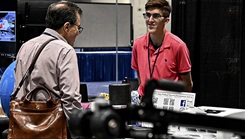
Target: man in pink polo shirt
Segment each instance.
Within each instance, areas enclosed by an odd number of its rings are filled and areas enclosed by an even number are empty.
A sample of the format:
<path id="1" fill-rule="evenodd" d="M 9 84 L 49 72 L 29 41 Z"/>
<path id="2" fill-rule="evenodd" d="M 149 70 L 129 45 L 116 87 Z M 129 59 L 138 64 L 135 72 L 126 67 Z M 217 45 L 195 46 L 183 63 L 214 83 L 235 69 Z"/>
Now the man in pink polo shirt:
<path id="1" fill-rule="evenodd" d="M 191 63 L 188 49 L 185 43 L 178 37 L 165 29 L 165 25 L 170 21 L 169 17 L 171 10 L 169 3 L 165 0 L 149 0 L 145 5 L 145 13 L 142 15 L 144 16 L 148 31 L 145 35 L 141 36 L 134 41 L 133 49 L 132 54 L 132 68 L 137 71 L 138 78 L 140 86 L 139 85 L 138 92 L 140 96 L 144 96 L 144 87 L 147 80 L 151 78 L 158 79 L 169 79 L 175 81 L 183 81 L 185 85 L 185 91 L 190 92 L 192 89 L 193 84 L 191 74 Z"/>

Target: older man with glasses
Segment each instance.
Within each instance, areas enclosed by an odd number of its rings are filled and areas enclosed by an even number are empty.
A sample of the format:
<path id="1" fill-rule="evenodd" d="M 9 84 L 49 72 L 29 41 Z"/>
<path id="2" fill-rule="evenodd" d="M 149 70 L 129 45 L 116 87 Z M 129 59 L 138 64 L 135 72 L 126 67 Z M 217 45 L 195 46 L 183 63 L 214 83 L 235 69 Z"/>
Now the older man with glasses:
<path id="1" fill-rule="evenodd" d="M 64 112 L 66 116 L 67 120 L 70 120 L 72 109 L 82 109 L 81 101 L 79 73 L 76 53 L 73 47 L 76 37 L 81 33 L 83 29 L 80 24 L 81 22 L 82 10 L 74 3 L 67 1 L 60 1 L 50 5 L 48 8 L 45 20 L 46 20 L 46 27 L 47 27 L 41 35 L 30 40 L 23 44 L 20 49 L 18 53 L 16 58 L 15 79 L 15 90 L 31 63 L 33 58 L 44 42 L 53 38 L 54 40 L 48 43 L 42 51 L 38 58 L 36 62 L 33 70 L 31 74 L 24 83 L 21 89 L 17 95 L 17 99 L 21 99 L 24 95 L 32 90 L 38 86 L 44 86 L 51 91 L 54 98 L 61 100 Z M 41 96 L 37 99 L 41 101 L 46 99 Z M 78 138 L 72 135 L 71 138 Z M 54 136 L 50 138 L 57 138 L 54 134 Z"/>

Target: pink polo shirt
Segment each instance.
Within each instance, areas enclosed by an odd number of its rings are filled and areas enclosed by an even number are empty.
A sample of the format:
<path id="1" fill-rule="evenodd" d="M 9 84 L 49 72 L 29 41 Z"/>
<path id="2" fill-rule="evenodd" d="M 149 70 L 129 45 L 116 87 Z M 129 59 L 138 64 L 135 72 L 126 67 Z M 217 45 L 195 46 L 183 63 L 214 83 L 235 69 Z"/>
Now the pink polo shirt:
<path id="1" fill-rule="evenodd" d="M 133 46 L 132 55 L 131 67 L 135 70 L 139 72 L 141 83 L 138 89 L 138 93 L 142 96 L 144 95 L 144 87 L 147 80 L 150 79 L 150 72 L 148 59 L 150 59 L 150 64 L 151 72 L 153 70 L 152 76 L 152 78 L 157 79 L 168 79 L 176 81 L 181 80 L 180 77 L 180 73 L 184 73 L 192 71 L 191 70 L 191 63 L 189 55 L 189 51 L 185 43 L 178 37 L 170 32 L 166 30 L 164 40 L 161 47 L 156 50 L 153 47 L 151 43 L 149 43 L 149 33 L 146 34 L 136 39 Z M 148 46 L 150 50 L 150 58 L 148 58 Z M 153 67 L 155 61 L 156 59 L 156 65 L 155 63 L 154 71 Z M 157 60 L 156 58 L 158 54 L 158 56 Z"/>

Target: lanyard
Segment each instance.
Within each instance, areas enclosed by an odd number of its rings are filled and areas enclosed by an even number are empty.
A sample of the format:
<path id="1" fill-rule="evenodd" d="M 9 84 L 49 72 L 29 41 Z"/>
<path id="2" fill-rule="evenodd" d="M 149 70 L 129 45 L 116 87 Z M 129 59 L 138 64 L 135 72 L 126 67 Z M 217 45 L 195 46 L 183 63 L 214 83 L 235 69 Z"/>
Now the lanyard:
<path id="1" fill-rule="evenodd" d="M 151 71 L 151 67 L 150 60 L 151 62 L 150 57 L 150 41 L 149 39 L 148 46 L 148 63 L 150 74 L 150 78 L 152 78 L 153 74 L 157 59 L 160 53 L 160 49 L 161 47 L 158 48 L 157 56 L 156 57 L 154 61 L 154 63 Z"/>

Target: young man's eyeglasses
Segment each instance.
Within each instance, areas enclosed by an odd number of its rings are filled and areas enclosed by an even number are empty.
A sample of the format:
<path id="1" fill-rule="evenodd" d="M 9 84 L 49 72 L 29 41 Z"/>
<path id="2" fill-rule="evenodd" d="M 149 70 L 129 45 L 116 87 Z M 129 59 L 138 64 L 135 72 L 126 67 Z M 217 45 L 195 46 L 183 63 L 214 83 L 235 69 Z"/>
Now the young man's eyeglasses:
<path id="1" fill-rule="evenodd" d="M 166 17 L 161 15 L 157 13 L 152 14 L 148 13 L 143 13 L 143 15 L 144 19 L 148 20 L 149 19 L 152 17 L 154 19 L 166 18 Z"/>

